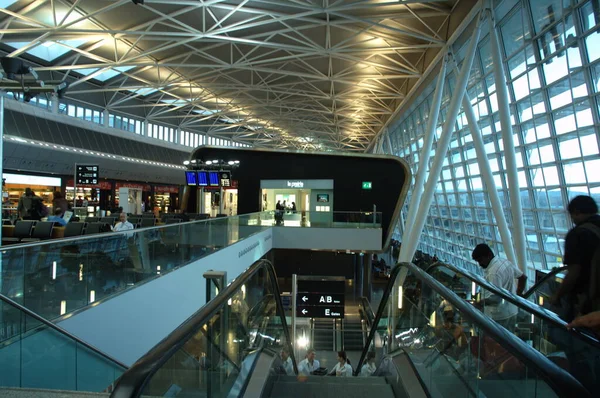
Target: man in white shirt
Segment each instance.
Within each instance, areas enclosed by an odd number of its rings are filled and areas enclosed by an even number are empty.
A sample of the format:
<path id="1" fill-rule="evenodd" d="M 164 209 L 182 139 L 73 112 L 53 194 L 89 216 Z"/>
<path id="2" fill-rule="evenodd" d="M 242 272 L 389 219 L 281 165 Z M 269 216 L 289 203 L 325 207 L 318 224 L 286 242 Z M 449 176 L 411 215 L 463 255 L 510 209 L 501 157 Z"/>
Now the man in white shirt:
<path id="1" fill-rule="evenodd" d="M 314 349 L 308 349 L 307 351 L 306 358 L 300 362 L 298 366 L 298 370 L 300 375 L 308 376 L 312 374 L 315 370 L 319 369 L 320 365 L 319 361 L 315 359 L 316 353 Z"/>
<path id="2" fill-rule="evenodd" d="M 490 247 L 486 244 L 478 244 L 473 251 L 472 257 L 484 270 L 484 276 L 487 281 L 497 286 L 505 289 L 514 294 L 522 295 L 526 285 L 527 277 L 523 272 L 508 260 L 495 257 Z M 493 295 L 490 291 L 484 290 L 482 299 L 479 303 L 480 306 L 484 306 L 484 313 L 502 326 L 511 331 L 514 329 L 518 308 L 514 305 L 497 296 Z M 518 279 L 518 285 L 514 282 Z"/>
<path id="3" fill-rule="evenodd" d="M 132 230 L 134 229 L 134 225 L 127 221 L 127 215 L 125 212 L 121 212 L 123 213 L 120 213 L 119 222 L 111 229 L 115 232 L 118 232 Z"/>

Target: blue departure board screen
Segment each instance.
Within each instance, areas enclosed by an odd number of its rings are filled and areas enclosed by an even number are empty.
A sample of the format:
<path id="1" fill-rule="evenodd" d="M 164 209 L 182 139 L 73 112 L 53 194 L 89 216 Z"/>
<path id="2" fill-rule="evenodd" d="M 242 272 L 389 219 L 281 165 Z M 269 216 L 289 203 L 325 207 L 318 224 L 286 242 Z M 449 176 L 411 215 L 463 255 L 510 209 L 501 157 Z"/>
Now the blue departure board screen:
<path id="1" fill-rule="evenodd" d="M 199 171 L 197 174 L 198 180 L 198 185 L 201 186 L 208 186 L 208 181 L 207 172 L 203 171 Z"/>
<path id="2" fill-rule="evenodd" d="M 192 171 L 186 171 L 186 182 L 188 186 L 193 186 L 197 185 L 197 179 L 196 172 Z"/>
<path id="3" fill-rule="evenodd" d="M 217 172 L 212 172 L 212 171 L 208 173 L 209 175 L 209 185 L 212 186 L 219 186 L 219 173 Z"/>

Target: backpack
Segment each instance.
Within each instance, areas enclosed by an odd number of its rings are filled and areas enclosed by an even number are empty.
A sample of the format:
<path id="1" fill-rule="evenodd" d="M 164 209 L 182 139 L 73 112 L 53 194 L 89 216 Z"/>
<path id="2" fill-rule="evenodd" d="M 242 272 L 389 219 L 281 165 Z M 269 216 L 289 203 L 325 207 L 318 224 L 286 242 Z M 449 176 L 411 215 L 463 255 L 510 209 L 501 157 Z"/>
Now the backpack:
<path id="1" fill-rule="evenodd" d="M 578 315 L 582 315 L 591 312 L 600 310 L 600 243 L 596 247 L 590 263 L 590 275 L 588 291 L 578 295 Z M 598 239 L 600 241 L 600 227 L 588 222 L 580 225 L 579 227 L 593 233 Z"/>

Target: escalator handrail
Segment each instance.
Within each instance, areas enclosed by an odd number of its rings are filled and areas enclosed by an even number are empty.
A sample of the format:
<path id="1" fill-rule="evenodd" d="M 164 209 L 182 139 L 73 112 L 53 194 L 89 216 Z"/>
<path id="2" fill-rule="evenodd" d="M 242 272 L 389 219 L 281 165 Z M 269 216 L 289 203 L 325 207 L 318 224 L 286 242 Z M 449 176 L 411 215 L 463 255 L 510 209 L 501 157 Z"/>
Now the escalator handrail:
<path id="1" fill-rule="evenodd" d="M 34 312 L 0 293 L 0 300 L 24 313 L 28 316 L 36 320 L 46 326 L 61 334 L 92 351 L 96 354 L 111 362 L 125 370 L 129 368 L 127 365 L 105 353 L 92 345 L 82 340 L 61 327 L 51 322 Z"/>
<path id="2" fill-rule="evenodd" d="M 208 302 L 176 329 L 156 345 L 126 371 L 118 380 L 112 393 L 111 398 L 139 397 L 152 376 L 178 351 L 196 334 L 198 330 L 210 320 L 222 307 L 226 306 L 229 299 L 233 297 L 250 278 L 261 269 L 265 269 L 269 274 L 278 311 L 281 315 L 282 326 L 292 362 L 294 371 L 299 373 L 293 351 L 282 302 L 280 296 L 280 292 L 274 267 L 268 260 L 260 260 L 251 265 L 246 271 L 234 280 L 212 300 Z"/>
<path id="3" fill-rule="evenodd" d="M 536 291 L 537 291 L 542 284 L 546 283 L 549 279 L 553 277 L 557 274 L 566 271 L 568 268 L 568 266 L 564 266 L 560 267 L 556 267 L 552 268 L 552 270 L 546 274 L 536 283 L 528 290 L 523 294 L 523 297 L 527 299 Z"/>
<path id="4" fill-rule="evenodd" d="M 361 303 L 365 313 L 367 324 L 370 327 L 372 327 L 373 323 L 375 317 L 370 304 L 369 300 L 365 297 L 364 296 L 360 298 L 360 303 Z"/>
<path id="5" fill-rule="evenodd" d="M 436 268 L 442 267 L 446 268 L 455 273 L 459 274 L 481 286 L 487 290 L 533 315 L 550 324 L 555 327 L 560 328 L 567 331 L 567 323 L 556 314 L 538 305 L 503 288 L 496 286 L 480 276 L 474 274 L 467 270 L 460 269 L 452 265 L 440 262 L 436 262 L 428 267 L 425 272 L 429 274 Z M 600 350 L 600 340 L 580 329 L 576 328 L 570 328 L 568 332 L 584 342 Z"/>
<path id="6" fill-rule="evenodd" d="M 546 358 L 545 356 L 522 340 L 499 325 L 424 271 L 412 263 L 398 263 L 394 268 L 378 309 L 374 327 L 372 328 L 357 367 L 359 370 L 365 358 L 372 342 L 376 331 L 376 326 L 380 321 L 384 311 L 387 306 L 392 288 L 401 269 L 405 268 L 422 283 L 448 301 L 454 308 L 458 309 L 465 318 L 480 328 L 486 335 L 490 336 L 509 353 L 517 358 L 526 365 L 532 367 L 539 376 L 543 378 L 549 387 L 553 389 L 558 396 L 574 396 L 591 397 L 590 393 L 571 375 Z"/>

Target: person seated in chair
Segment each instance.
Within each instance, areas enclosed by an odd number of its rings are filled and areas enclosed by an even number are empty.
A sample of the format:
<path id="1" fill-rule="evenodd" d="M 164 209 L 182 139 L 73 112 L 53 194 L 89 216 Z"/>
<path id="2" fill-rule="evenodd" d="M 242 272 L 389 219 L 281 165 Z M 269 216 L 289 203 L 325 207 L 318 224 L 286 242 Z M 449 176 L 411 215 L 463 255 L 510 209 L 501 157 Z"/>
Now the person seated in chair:
<path id="1" fill-rule="evenodd" d="M 62 217 L 63 211 L 61 208 L 56 208 L 54 212 L 54 215 L 48 217 L 46 221 L 52 222 L 56 222 L 54 223 L 61 225 L 59 226 L 64 226 L 67 224 L 66 220 Z"/>
<path id="2" fill-rule="evenodd" d="M 134 228 L 133 224 L 127 221 L 127 215 L 125 212 L 121 212 L 120 215 L 119 220 L 120 220 L 115 226 L 111 228 L 113 232 L 118 232 L 130 230 L 133 230 Z"/>

